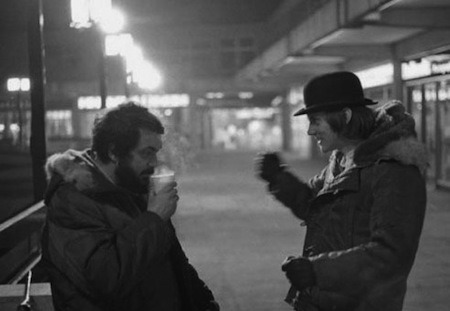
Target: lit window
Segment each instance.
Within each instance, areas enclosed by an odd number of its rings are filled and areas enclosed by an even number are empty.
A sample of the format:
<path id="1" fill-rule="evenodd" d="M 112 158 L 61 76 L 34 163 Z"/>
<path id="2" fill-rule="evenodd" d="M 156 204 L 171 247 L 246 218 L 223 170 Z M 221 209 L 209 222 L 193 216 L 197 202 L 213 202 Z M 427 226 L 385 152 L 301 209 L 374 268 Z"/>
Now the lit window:
<path id="1" fill-rule="evenodd" d="M 46 116 L 46 131 L 49 138 L 67 138 L 73 136 L 72 117 L 72 112 L 69 110 L 55 110 L 51 111 L 47 111 Z"/>

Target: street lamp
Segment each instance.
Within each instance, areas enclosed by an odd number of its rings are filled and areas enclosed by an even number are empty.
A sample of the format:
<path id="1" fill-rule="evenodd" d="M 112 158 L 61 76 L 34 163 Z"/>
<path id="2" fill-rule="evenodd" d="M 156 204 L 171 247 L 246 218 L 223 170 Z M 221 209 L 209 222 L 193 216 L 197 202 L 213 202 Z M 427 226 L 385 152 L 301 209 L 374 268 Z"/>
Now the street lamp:
<path id="1" fill-rule="evenodd" d="M 7 79 L 7 90 L 10 92 L 16 93 L 16 101 L 18 116 L 18 132 L 19 146 L 23 148 L 23 114 L 21 102 L 21 93 L 30 91 L 30 78 L 23 78 L 15 77 Z"/>
<path id="2" fill-rule="evenodd" d="M 106 108 L 106 98 L 107 94 L 106 87 L 105 60 L 105 34 L 119 32 L 123 27 L 125 22 L 123 16 L 119 11 L 112 8 L 111 0 L 71 0 L 71 15 L 72 21 L 71 26 L 78 29 L 83 28 L 92 28 L 98 35 L 100 41 L 99 70 L 100 93 L 101 101 L 101 109 Z"/>
<path id="3" fill-rule="evenodd" d="M 132 50 L 134 46 L 133 38 L 131 34 L 127 33 L 123 33 L 119 34 L 111 34 L 106 36 L 105 41 L 105 50 L 106 56 L 120 56 L 123 68 L 125 75 L 125 81 L 124 85 L 125 89 L 125 97 L 128 99 L 130 96 L 129 84 L 131 84 L 132 73 L 130 69 L 131 68 L 127 68 L 127 59 L 128 51 Z"/>
<path id="4" fill-rule="evenodd" d="M 130 34 L 122 33 L 124 34 L 107 35 L 105 42 L 105 50 L 107 56 L 114 56 L 119 55 L 123 57 L 126 76 L 126 87 L 125 91 L 126 97 L 129 97 L 128 84 L 134 83 L 140 88 L 148 90 L 154 90 L 161 86 L 163 80 L 160 72 L 153 64 L 145 59 L 144 58 L 141 48 L 134 44 L 133 38 Z"/>

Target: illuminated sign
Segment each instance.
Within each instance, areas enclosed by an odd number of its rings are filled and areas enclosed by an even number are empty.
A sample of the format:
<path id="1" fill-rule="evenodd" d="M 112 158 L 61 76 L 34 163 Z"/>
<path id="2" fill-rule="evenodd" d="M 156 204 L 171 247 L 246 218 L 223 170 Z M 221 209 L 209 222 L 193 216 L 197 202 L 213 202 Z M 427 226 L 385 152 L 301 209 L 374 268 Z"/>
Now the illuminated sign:
<path id="1" fill-rule="evenodd" d="M 361 82 L 363 88 L 368 88 L 385 85 L 393 83 L 393 67 L 392 63 L 387 63 L 389 64 L 385 64 L 360 71 L 354 73 L 360 78 Z"/>
<path id="2" fill-rule="evenodd" d="M 431 66 L 431 72 L 435 74 L 442 74 L 449 73 L 450 71 L 450 62 L 448 61 L 446 62 L 432 63 Z"/>
<path id="3" fill-rule="evenodd" d="M 149 109 L 156 108 L 173 108 L 186 107 L 190 104 L 190 99 L 189 95 L 185 94 L 146 94 L 139 96 L 134 96 L 127 99 L 125 96 L 108 96 L 106 99 L 106 107 L 109 108 L 117 107 L 119 104 L 127 102 L 129 100 L 134 101 L 139 104 Z M 78 109 L 83 110 L 92 110 L 101 108 L 101 98 L 98 96 L 87 96 L 83 97 L 79 97 L 77 101 L 77 105 Z"/>
<path id="4" fill-rule="evenodd" d="M 414 61 L 410 61 L 402 64 L 402 78 L 403 80 L 407 80 L 421 77 L 425 77 L 431 75 L 432 71 L 431 70 L 431 62 L 424 58 L 419 61 L 420 62 Z"/>

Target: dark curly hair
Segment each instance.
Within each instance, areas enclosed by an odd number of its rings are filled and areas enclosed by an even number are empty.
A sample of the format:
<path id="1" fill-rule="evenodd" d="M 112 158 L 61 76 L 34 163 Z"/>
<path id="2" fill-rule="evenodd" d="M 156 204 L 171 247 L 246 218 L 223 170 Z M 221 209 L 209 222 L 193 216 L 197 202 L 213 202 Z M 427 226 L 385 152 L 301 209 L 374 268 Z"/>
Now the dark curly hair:
<path id="1" fill-rule="evenodd" d="M 164 128 L 160 120 L 153 114 L 148 111 L 148 109 L 133 102 L 128 102 L 110 110 L 105 114 L 95 119 L 92 134 L 92 149 L 103 163 L 109 163 L 111 160 L 108 154 L 110 148 L 115 155 L 120 159 L 126 157 L 132 149 L 136 147 L 140 137 L 140 129 L 146 129 L 158 134 L 164 134 Z"/>

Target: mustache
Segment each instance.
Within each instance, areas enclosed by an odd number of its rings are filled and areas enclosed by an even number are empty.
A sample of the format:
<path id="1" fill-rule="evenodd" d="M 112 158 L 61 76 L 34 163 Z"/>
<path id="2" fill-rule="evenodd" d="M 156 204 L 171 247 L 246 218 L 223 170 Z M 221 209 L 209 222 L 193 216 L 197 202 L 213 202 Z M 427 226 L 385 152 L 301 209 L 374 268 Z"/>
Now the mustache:
<path id="1" fill-rule="evenodd" d="M 149 168 L 145 170 L 142 172 L 142 174 L 147 175 L 153 175 L 155 170 L 153 169 L 155 168 Z"/>

